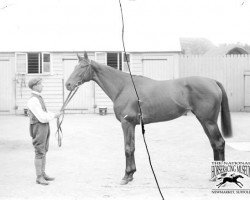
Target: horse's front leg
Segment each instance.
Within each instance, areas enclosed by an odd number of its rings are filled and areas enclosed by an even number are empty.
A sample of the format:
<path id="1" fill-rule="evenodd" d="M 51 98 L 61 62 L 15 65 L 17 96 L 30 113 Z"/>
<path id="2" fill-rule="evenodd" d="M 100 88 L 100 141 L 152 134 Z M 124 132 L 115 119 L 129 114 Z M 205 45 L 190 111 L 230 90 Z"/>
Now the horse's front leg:
<path id="1" fill-rule="evenodd" d="M 238 183 L 240 183 L 242 187 L 244 185 L 242 183 L 238 181 Z"/>
<path id="2" fill-rule="evenodd" d="M 237 183 L 239 183 L 240 182 L 235 182 L 241 189 L 243 187 Z"/>
<path id="3" fill-rule="evenodd" d="M 122 180 L 121 183 L 123 185 L 128 183 L 128 182 L 133 180 L 133 175 L 136 170 L 135 159 L 134 160 L 135 142 L 135 125 L 125 120 L 124 120 L 120 123 L 122 123 L 122 127 L 124 135 L 124 142 L 126 161 L 126 166 L 125 175 Z"/>

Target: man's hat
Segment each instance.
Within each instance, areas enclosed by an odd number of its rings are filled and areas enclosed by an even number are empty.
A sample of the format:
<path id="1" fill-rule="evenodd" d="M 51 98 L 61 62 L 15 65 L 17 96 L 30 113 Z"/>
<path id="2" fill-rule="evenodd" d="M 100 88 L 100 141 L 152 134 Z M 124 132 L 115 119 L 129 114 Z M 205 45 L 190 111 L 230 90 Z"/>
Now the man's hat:
<path id="1" fill-rule="evenodd" d="M 29 80 L 28 85 L 31 90 L 33 87 L 34 86 L 37 84 L 41 81 L 42 81 L 42 78 L 33 78 Z"/>

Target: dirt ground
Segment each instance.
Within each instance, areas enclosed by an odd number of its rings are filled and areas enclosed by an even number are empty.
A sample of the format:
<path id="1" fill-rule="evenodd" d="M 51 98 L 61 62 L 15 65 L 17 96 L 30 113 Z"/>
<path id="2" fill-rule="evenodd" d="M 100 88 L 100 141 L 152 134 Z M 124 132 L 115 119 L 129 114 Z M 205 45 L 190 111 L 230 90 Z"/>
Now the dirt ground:
<path id="1" fill-rule="evenodd" d="M 34 154 L 28 127 L 28 117 L 22 116 L 0 116 L 0 199 L 26 199 L 30 200 L 45 199 L 67 199 L 71 200 L 90 199 L 161 199 L 152 174 L 139 125 L 136 130 L 136 149 L 135 156 L 137 168 L 133 181 L 126 185 L 119 185 L 120 181 L 124 174 L 125 166 L 123 135 L 120 123 L 116 120 L 114 115 L 101 116 L 96 114 L 77 114 L 65 116 L 63 127 L 64 134 L 62 148 L 58 147 L 55 137 L 56 121 L 51 121 L 51 130 L 50 147 L 47 160 L 47 173 L 57 179 L 48 186 L 35 185 L 35 171 L 33 162 Z M 163 194 L 166 200 L 177 199 L 249 199 L 250 194 L 213 194 L 214 182 L 209 181 L 211 174 L 211 162 L 213 158 L 212 150 L 205 134 L 200 124 L 192 114 L 168 122 L 146 125 L 146 138 L 155 172 Z M 232 113 L 234 136 L 230 141 L 250 141 L 250 113 Z M 226 145 L 226 160 L 233 161 L 250 161 L 250 152 L 237 151 Z"/>

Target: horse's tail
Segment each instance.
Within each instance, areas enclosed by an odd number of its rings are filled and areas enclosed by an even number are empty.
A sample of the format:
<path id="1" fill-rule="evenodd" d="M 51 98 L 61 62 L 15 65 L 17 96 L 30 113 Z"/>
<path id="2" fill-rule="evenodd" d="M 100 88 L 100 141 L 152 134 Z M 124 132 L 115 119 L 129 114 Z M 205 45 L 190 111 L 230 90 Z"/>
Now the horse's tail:
<path id="1" fill-rule="evenodd" d="M 222 92 L 221 112 L 221 125 L 223 136 L 229 138 L 227 137 L 232 137 L 232 132 L 231 117 L 229 107 L 228 98 L 225 90 L 223 86 L 220 82 L 216 81 L 217 84 L 220 88 Z"/>

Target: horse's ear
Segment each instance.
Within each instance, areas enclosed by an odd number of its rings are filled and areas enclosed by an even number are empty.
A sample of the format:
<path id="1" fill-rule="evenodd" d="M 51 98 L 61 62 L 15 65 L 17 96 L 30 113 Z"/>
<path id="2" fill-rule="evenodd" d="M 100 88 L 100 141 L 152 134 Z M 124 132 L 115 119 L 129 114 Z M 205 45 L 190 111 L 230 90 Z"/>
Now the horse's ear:
<path id="1" fill-rule="evenodd" d="M 83 59 L 77 52 L 77 56 L 79 61 L 83 60 Z"/>
<path id="2" fill-rule="evenodd" d="M 86 51 L 84 51 L 84 57 L 87 61 L 88 60 L 88 56 Z"/>

